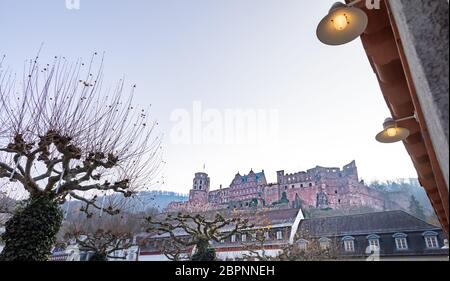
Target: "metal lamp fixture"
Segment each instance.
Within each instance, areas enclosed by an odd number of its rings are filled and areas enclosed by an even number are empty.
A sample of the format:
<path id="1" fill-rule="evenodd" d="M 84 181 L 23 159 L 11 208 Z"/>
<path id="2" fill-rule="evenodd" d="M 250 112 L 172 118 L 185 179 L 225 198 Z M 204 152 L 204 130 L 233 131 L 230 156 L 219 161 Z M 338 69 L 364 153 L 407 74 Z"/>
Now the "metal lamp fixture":
<path id="1" fill-rule="evenodd" d="M 416 119 L 416 115 L 414 114 L 415 115 L 395 120 L 392 118 L 386 118 L 383 124 L 383 130 L 377 134 L 375 138 L 378 142 L 385 143 L 392 143 L 404 140 L 408 137 L 410 133 L 408 129 L 406 128 L 401 127 L 397 126 L 397 122 L 403 121 L 411 119 Z"/>
<path id="2" fill-rule="evenodd" d="M 368 22 L 368 18 L 365 12 L 360 9 L 352 6 L 360 1 L 355 1 L 347 5 L 340 2 L 336 2 L 329 11 L 328 15 L 321 20 L 317 28 L 316 33 L 319 40 L 323 43 L 329 45 L 339 45 L 347 43 L 357 38 L 363 33 L 367 26 Z"/>

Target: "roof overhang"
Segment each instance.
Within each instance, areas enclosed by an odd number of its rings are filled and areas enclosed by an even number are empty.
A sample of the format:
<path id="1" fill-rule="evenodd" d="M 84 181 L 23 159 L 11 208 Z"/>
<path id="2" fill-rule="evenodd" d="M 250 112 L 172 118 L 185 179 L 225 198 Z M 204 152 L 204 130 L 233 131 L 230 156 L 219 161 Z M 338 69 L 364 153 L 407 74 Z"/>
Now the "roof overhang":
<path id="1" fill-rule="evenodd" d="M 397 27 L 389 5 L 389 1 L 382 0 L 380 9 L 367 9 L 363 0 L 356 5 L 365 11 L 369 19 L 368 27 L 360 37 L 370 63 L 377 77 L 384 98 L 393 118 L 398 119 L 414 115 L 416 112 L 417 120 L 412 119 L 399 122 L 399 126 L 407 128 L 410 132 L 410 136 L 403 141 L 405 147 L 417 172 L 419 181 L 425 190 L 444 230 L 448 237 L 449 217 L 449 200 L 448 187 L 436 156 L 436 151 L 433 146 L 427 127 L 424 116 L 411 75 L 411 70 L 408 64 Z"/>

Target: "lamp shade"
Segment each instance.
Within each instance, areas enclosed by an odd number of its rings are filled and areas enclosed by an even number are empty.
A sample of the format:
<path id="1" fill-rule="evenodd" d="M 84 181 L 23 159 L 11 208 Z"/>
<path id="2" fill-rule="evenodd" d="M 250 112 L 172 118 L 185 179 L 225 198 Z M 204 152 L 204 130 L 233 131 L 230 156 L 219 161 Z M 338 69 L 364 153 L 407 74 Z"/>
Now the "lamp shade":
<path id="1" fill-rule="evenodd" d="M 363 33 L 367 26 L 368 22 L 368 18 L 364 11 L 355 7 L 350 7 L 337 1 L 331 8 L 327 16 L 324 17 L 320 22 L 317 28 L 316 33 L 319 40 L 323 43 L 329 45 L 339 45 L 347 43 L 357 38 Z"/>
<path id="2" fill-rule="evenodd" d="M 409 130 L 405 128 L 399 127 L 397 126 L 395 121 L 391 118 L 386 118 L 383 124 L 383 131 L 379 132 L 376 136 L 376 140 L 379 142 L 384 143 L 392 143 L 404 140 L 405 139 L 409 136 Z"/>

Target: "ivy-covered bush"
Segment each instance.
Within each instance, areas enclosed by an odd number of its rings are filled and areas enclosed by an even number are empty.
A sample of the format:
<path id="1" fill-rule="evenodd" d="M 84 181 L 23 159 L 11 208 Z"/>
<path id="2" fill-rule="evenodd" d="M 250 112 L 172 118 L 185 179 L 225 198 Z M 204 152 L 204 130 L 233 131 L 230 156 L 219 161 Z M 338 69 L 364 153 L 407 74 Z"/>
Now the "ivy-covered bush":
<path id="1" fill-rule="evenodd" d="M 5 243 L 5 247 L 0 255 L 0 260 L 7 261 L 17 260 L 28 261 L 44 261 L 48 259 L 51 254 L 51 250 L 55 242 L 57 233 L 62 223 L 63 214 L 57 203 L 52 199 L 50 195 L 44 193 L 32 196 L 26 201 L 23 207 L 19 207 L 14 215 L 5 225 L 5 231 L 1 237 Z"/>

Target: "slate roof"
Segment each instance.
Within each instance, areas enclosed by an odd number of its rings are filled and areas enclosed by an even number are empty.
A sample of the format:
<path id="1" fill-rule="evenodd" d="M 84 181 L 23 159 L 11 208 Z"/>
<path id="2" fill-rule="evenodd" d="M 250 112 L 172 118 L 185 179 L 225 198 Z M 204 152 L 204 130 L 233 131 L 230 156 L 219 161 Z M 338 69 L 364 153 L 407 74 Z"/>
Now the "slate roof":
<path id="1" fill-rule="evenodd" d="M 264 172 L 257 172 L 259 173 L 255 173 L 256 179 L 257 181 L 264 177 L 265 177 Z M 241 176 L 241 178 L 243 182 L 247 182 L 248 180 L 249 174 Z"/>
<path id="2" fill-rule="evenodd" d="M 314 236 L 331 236 L 352 235 L 378 233 L 388 233 L 433 230 L 438 230 L 441 228 L 427 223 L 403 211 L 385 211 L 383 212 L 379 212 L 362 214 L 341 216 L 306 219 L 301 221 L 298 232 L 305 231 Z"/>

